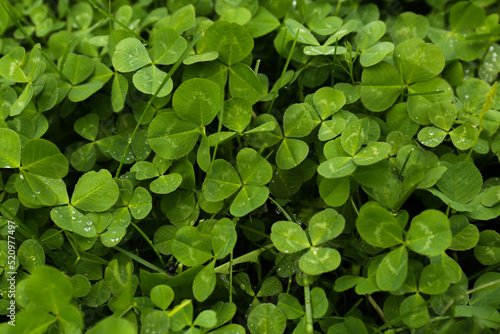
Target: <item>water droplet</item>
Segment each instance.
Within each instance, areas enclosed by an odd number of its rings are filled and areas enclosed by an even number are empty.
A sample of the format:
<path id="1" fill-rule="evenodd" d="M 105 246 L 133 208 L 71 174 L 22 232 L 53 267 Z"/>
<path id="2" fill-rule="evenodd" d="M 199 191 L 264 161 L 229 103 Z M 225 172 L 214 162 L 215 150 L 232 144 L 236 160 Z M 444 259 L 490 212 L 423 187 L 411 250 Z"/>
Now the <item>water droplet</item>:
<path id="1" fill-rule="evenodd" d="M 275 211 L 277 213 L 275 214 L 280 214 L 281 212 L 281 210 L 278 206 Z"/>

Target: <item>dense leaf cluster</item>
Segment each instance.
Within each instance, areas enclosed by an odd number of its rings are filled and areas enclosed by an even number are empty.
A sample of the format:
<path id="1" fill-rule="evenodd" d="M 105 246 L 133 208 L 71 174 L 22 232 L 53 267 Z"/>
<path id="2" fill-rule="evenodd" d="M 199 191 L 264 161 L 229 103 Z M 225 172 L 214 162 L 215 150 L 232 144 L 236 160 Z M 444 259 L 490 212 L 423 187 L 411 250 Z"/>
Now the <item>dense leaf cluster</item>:
<path id="1" fill-rule="evenodd" d="M 494 333 L 500 328 L 500 236 L 496 223 L 500 214 L 500 97 L 496 81 L 500 68 L 500 27 L 497 0 L 427 1 L 417 14 L 412 2 L 375 4 L 357 0 L 197 0 L 83 1 L 0 0 L 0 278 L 2 315 L 8 315 L 10 279 L 15 279 L 16 327 L 4 322 L 0 328 L 5 333 L 253 333 L 371 333 L 409 331 L 417 333 Z"/>

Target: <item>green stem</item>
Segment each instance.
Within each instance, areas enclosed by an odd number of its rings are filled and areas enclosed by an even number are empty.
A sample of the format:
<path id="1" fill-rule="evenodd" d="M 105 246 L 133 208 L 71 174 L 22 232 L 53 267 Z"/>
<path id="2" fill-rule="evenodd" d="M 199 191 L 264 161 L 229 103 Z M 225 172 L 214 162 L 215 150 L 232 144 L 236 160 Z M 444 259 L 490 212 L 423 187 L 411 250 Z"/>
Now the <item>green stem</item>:
<path id="1" fill-rule="evenodd" d="M 229 262 L 223 264 L 219 266 L 214 269 L 214 272 L 217 273 L 227 274 L 231 272 L 232 266 L 243 263 L 250 262 L 257 262 L 258 258 L 262 252 L 263 252 L 275 246 L 273 244 L 269 244 L 258 249 L 243 255 Z"/>
<path id="2" fill-rule="evenodd" d="M 127 31 L 131 33 L 145 44 L 150 45 L 150 43 L 145 39 L 141 37 L 141 36 L 131 29 L 126 25 L 119 21 L 115 18 L 109 13 L 104 10 L 92 0 L 88 0 L 95 8 L 109 19 L 119 25 Z"/>
<path id="3" fill-rule="evenodd" d="M 153 243 L 149 238 L 135 223 L 131 222 L 131 224 L 143 237 L 146 241 L 151 247 L 154 251 L 159 259 L 163 267 L 165 267 L 165 264 L 161 255 L 158 250 L 154 245 Z"/>
<path id="4" fill-rule="evenodd" d="M 283 69 L 280 77 L 278 80 L 277 89 L 275 93 L 274 91 L 273 97 L 268 109 L 267 113 L 271 113 L 273 105 L 277 96 L 279 90 L 281 86 L 281 83 L 284 77 L 290 62 L 297 40 L 299 32 L 299 30 L 298 29 L 295 37 L 290 51 L 288 55 L 287 60 Z"/>
<path id="5" fill-rule="evenodd" d="M 118 178 L 124 163 L 125 157 L 130 147 L 134 137 L 140 126 L 143 118 L 154 100 L 163 87 L 175 72 L 185 58 L 197 42 L 201 35 L 197 34 L 193 39 L 186 49 L 182 55 L 173 66 L 167 74 L 167 75 L 161 83 L 156 91 L 150 99 L 145 107 L 137 124 L 133 131 L 124 151 L 121 160 L 120 158 L 120 163 L 116 172 L 115 177 Z"/>
<path id="6" fill-rule="evenodd" d="M 285 210 L 280 204 L 271 197 L 269 197 L 269 201 L 270 199 L 280 210 L 286 218 L 290 221 L 298 223 L 285 211 Z"/>
<path id="7" fill-rule="evenodd" d="M 229 278 L 229 303 L 232 303 L 233 283 L 233 251 L 231 251 L 230 254 L 230 261 L 229 265 L 230 269 Z"/>
<path id="8" fill-rule="evenodd" d="M 310 291 L 310 286 L 308 285 L 304 287 L 305 306 L 306 314 L 306 332 L 309 333 L 313 333 L 312 309 Z"/>
<path id="9" fill-rule="evenodd" d="M 151 263 L 132 253 L 126 250 L 121 248 L 122 247 L 115 246 L 114 248 L 132 259 L 140 263 L 146 267 L 147 267 L 160 273 L 166 273 L 164 270 Z"/>

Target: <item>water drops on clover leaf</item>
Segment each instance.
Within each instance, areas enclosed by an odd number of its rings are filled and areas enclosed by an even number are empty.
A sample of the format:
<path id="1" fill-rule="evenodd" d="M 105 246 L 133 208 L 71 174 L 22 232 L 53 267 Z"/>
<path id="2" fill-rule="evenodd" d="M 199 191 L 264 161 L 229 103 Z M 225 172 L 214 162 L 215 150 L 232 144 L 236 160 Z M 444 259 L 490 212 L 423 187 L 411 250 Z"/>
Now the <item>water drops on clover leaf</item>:
<path id="1" fill-rule="evenodd" d="M 327 178 L 339 178 L 347 176 L 351 174 L 356 170 L 357 166 L 353 161 L 352 157 L 344 156 L 334 157 L 324 162 L 319 165 L 317 170 L 320 175 Z"/>
<path id="2" fill-rule="evenodd" d="M 358 30 L 355 40 L 356 44 L 360 47 L 361 50 L 365 50 L 376 43 L 386 32 L 386 26 L 384 22 L 376 20 L 378 21 L 373 21 L 367 24 Z"/>
<path id="3" fill-rule="evenodd" d="M 404 41 L 398 45 L 394 51 L 394 62 L 397 68 L 401 70 L 405 82 L 409 84 L 430 79 L 441 73 L 445 65 L 445 59 L 443 54 L 439 47 L 430 43 L 426 43 L 422 40 L 418 38 L 412 38 Z"/>
<path id="4" fill-rule="evenodd" d="M 135 38 L 125 38 L 119 42 L 116 46 L 115 51 L 112 56 L 112 62 L 114 67 L 117 71 L 124 72 L 131 72 L 137 70 L 142 67 L 152 62 L 150 57 L 145 47 L 142 42 Z"/>
<path id="5" fill-rule="evenodd" d="M 393 51 L 395 47 L 393 43 L 389 42 L 379 42 L 364 50 L 363 51 L 360 58 L 360 62 L 362 66 L 367 67 L 375 65 L 380 62 L 389 54 Z"/>
<path id="6" fill-rule="evenodd" d="M 23 242 L 19 247 L 17 253 L 19 258 L 19 262 L 24 268 L 30 272 L 32 272 L 37 268 L 45 264 L 45 253 L 41 243 L 34 239 L 28 239 Z"/>
<path id="7" fill-rule="evenodd" d="M 65 230 L 76 233 L 82 236 L 87 238 L 94 237 L 97 233 L 96 229 L 92 221 L 90 220 L 78 210 L 75 207 L 67 205 L 69 206 L 61 206 L 53 208 L 50 213 L 51 218 L 57 226 Z"/>
<path id="8" fill-rule="evenodd" d="M 318 246 L 330 240 L 335 238 L 340 235 L 344 228 L 345 224 L 345 220 L 343 216 L 339 214 L 335 209 L 329 208 L 317 213 L 310 219 L 308 231 L 310 238 L 312 246 Z"/>
<path id="9" fill-rule="evenodd" d="M 269 190 L 266 186 L 244 185 L 235 198 L 232 203 L 230 209 L 231 214 L 237 217 L 241 217 L 247 214 L 261 206 L 266 202 L 269 195 Z"/>
<path id="10" fill-rule="evenodd" d="M 297 36 L 297 41 L 304 44 L 309 45 L 320 45 L 318 41 L 310 31 L 300 23 L 295 20 L 290 18 L 285 21 L 287 29 L 289 33 L 293 39 Z"/>
<path id="11" fill-rule="evenodd" d="M 134 86 L 140 91 L 146 94 L 156 94 L 159 88 L 160 90 L 156 96 L 161 97 L 167 96 L 171 92 L 173 88 L 173 82 L 170 77 L 165 84 L 160 88 L 161 85 L 166 78 L 167 74 L 155 66 L 148 66 L 141 69 L 135 73 L 132 79 Z"/>

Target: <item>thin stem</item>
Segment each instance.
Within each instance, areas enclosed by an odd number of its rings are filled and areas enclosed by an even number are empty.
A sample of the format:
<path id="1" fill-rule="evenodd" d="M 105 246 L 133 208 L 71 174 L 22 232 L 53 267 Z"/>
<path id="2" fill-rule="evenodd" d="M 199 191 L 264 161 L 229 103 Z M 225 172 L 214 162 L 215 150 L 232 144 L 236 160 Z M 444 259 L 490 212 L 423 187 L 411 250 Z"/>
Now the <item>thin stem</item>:
<path id="1" fill-rule="evenodd" d="M 238 264 L 249 262 L 256 262 L 261 253 L 265 251 L 274 247 L 274 245 L 273 244 L 269 244 L 258 249 L 243 255 L 237 258 L 232 260 L 232 262 L 228 262 L 221 265 L 215 268 L 214 271 L 216 273 L 228 274 L 231 270 L 231 267 Z"/>
<path id="2" fill-rule="evenodd" d="M 156 91 L 150 99 L 145 107 L 143 112 L 136 126 L 133 131 L 124 151 L 121 160 L 120 158 L 120 163 L 116 172 L 115 177 L 118 178 L 124 163 L 125 157 L 130 147 L 134 137 L 138 130 L 147 111 L 152 104 L 154 100 L 163 87 L 175 72 L 185 58 L 201 36 L 201 34 L 197 34 L 193 39 L 184 52 L 167 74 L 167 75 L 161 83 Z"/>
<path id="3" fill-rule="evenodd" d="M 284 77 L 290 62 L 297 40 L 300 29 L 299 31 L 298 29 L 295 37 L 290 51 L 286 62 L 281 75 L 278 81 L 276 92 L 274 92 L 273 97 L 268 109 L 267 113 L 271 113 L 273 105 L 278 94 L 278 92 L 281 86 L 281 83 Z"/>
<path id="4" fill-rule="evenodd" d="M 308 285 L 304 287 L 305 306 L 306 314 L 306 329 L 307 333 L 313 333 L 312 309 L 310 291 L 310 286 Z"/>
<path id="5" fill-rule="evenodd" d="M 119 21 L 115 18 L 109 13 L 104 10 L 92 0 L 88 0 L 95 8 L 109 19 L 122 27 L 127 31 L 131 33 L 145 44 L 150 45 L 149 41 L 148 41 L 131 29 L 126 25 Z"/>
<path id="6" fill-rule="evenodd" d="M 131 222 L 131 224 L 143 237 L 146 241 L 151 247 L 154 251 L 159 259 L 163 267 L 165 267 L 165 264 L 161 255 L 158 250 L 154 245 L 153 243 L 149 238 L 135 223 Z"/>
<path id="7" fill-rule="evenodd" d="M 146 267 L 147 267 L 160 273 L 166 273 L 164 270 L 151 263 L 132 253 L 126 250 L 121 248 L 122 247 L 115 246 L 114 248 L 132 259 L 140 263 Z"/>
<path id="8" fill-rule="evenodd" d="M 231 251 L 230 254 L 230 261 L 229 265 L 230 269 L 229 278 L 229 303 L 232 303 L 233 283 L 233 251 Z"/>
<path id="9" fill-rule="evenodd" d="M 377 303 L 372 297 L 371 295 L 368 295 L 368 300 L 371 305 L 375 310 L 384 323 L 385 324 L 388 322 L 382 310 Z"/>
<path id="10" fill-rule="evenodd" d="M 268 198 L 280 209 L 280 210 L 283 214 L 289 221 L 296 222 L 284 209 L 282 206 L 271 197 Z"/>

